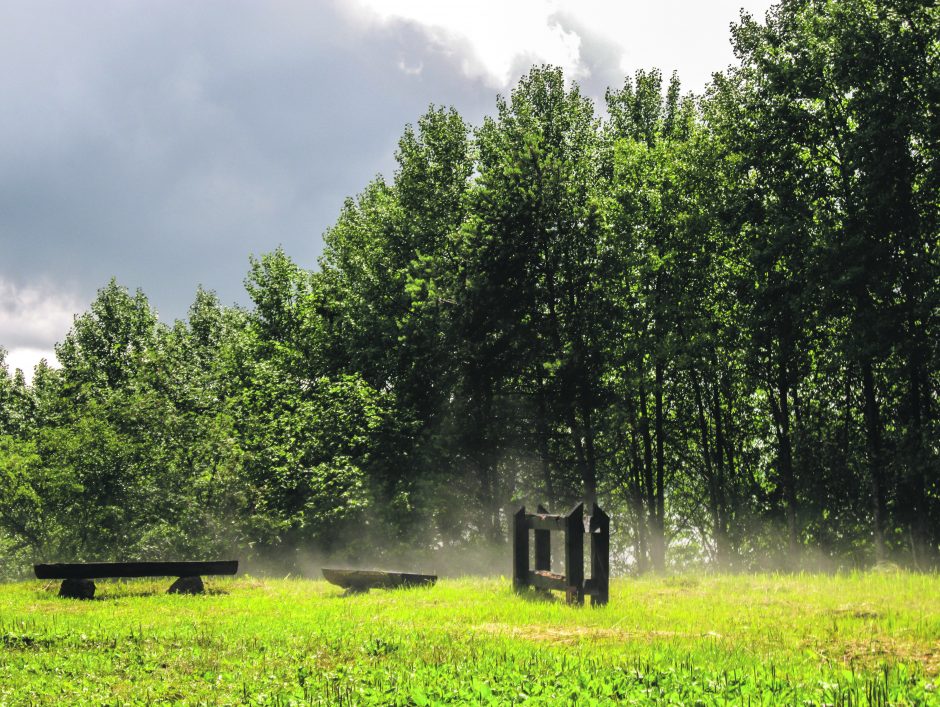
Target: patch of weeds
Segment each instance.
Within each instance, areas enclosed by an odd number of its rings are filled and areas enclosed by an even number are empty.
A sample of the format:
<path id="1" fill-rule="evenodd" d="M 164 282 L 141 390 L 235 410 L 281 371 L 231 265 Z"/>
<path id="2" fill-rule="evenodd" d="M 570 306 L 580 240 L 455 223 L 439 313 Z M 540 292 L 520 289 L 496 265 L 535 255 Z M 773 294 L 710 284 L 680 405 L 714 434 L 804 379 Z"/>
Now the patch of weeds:
<path id="1" fill-rule="evenodd" d="M 701 584 L 700 578 L 693 576 L 676 576 L 674 577 L 668 577 L 663 580 L 663 585 L 667 587 L 681 589 L 693 589 L 698 588 Z"/>
<path id="2" fill-rule="evenodd" d="M 0 634 L 0 647 L 13 650 L 18 649 L 27 649 L 41 646 L 46 641 L 27 634 Z"/>
<path id="3" fill-rule="evenodd" d="M 386 656 L 398 650 L 398 645 L 378 637 L 373 637 L 364 643 L 361 650 L 366 654 L 373 657 Z"/>

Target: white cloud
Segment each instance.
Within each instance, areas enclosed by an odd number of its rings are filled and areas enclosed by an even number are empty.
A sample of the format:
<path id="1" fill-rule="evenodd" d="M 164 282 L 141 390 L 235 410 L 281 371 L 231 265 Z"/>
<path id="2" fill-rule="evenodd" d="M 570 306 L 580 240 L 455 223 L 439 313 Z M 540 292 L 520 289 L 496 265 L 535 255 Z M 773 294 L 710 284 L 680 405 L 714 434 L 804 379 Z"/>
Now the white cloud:
<path id="1" fill-rule="evenodd" d="M 511 74 L 519 59 L 525 57 L 531 61 L 549 61 L 563 67 L 568 75 L 578 76 L 580 39 L 576 33 L 565 30 L 552 16 L 559 3 L 542 0 L 480 0 L 476 2 L 443 2 L 432 0 L 359 0 L 367 19 L 376 22 L 407 21 L 421 25 L 440 50 L 455 53 L 469 47 L 469 56 L 463 56 L 463 73 L 472 78 L 481 78 L 496 88 L 502 88 L 517 78 Z"/>
<path id="2" fill-rule="evenodd" d="M 421 74 L 423 70 L 423 62 L 419 62 L 414 66 L 407 64 L 404 58 L 401 58 L 398 63 L 398 69 L 407 75 L 416 76 Z"/>
<path id="3" fill-rule="evenodd" d="M 49 285 L 19 286 L 11 282 L 0 279 L 0 344 L 50 346 L 62 338 L 71 326 L 75 314 L 82 310 L 78 298 L 71 294 L 59 291 Z"/>
<path id="4" fill-rule="evenodd" d="M 11 375 L 19 368 L 23 373 L 27 383 L 31 383 L 33 376 L 35 366 L 39 364 L 41 360 L 45 359 L 50 366 L 58 368 L 59 364 L 53 349 L 46 349 L 26 347 L 20 347 L 10 350 L 6 357 L 6 364 Z"/>
<path id="5" fill-rule="evenodd" d="M 401 21 L 422 25 L 432 42 L 442 49 L 469 48 L 463 69 L 469 77 L 482 78 L 499 90 L 514 84 L 518 67 L 545 61 L 562 67 L 569 78 L 586 79 L 591 69 L 584 60 L 585 42 L 599 42 L 616 48 L 620 65 L 606 69 L 629 75 L 639 68 L 659 67 L 667 74 L 677 69 L 686 87 L 701 92 L 712 73 L 723 69 L 733 61 L 728 25 L 738 19 L 741 8 L 761 17 L 772 4 L 770 0 L 661 0 L 653 4 L 645 0 L 476 0 L 452 0 L 357 0 L 366 21 L 385 23 Z"/>
<path id="6" fill-rule="evenodd" d="M 33 368 L 43 357 L 53 366 L 56 362 L 53 346 L 64 338 L 72 326 L 74 315 L 84 309 L 77 297 L 70 293 L 60 291 L 49 285 L 20 286 L 0 278 L 0 346 L 9 351 L 6 360 L 11 371 L 20 368 L 31 378 Z"/>

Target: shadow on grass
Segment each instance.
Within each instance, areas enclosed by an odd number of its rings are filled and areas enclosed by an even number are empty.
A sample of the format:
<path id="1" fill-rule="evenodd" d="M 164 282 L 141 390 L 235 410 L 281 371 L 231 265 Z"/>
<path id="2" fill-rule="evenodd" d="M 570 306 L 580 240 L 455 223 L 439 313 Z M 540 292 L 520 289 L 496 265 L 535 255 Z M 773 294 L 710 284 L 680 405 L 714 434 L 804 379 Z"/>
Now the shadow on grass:
<path id="1" fill-rule="evenodd" d="M 15 634 L 5 633 L 0 635 L 0 648 L 11 651 L 16 650 L 39 650 L 54 645 L 55 641 L 53 639 L 37 637 L 26 634 Z"/>
<path id="2" fill-rule="evenodd" d="M 524 590 L 516 593 L 516 597 L 526 602 L 540 604 L 548 604 L 557 603 L 561 600 L 548 590 L 533 589 L 535 590 Z"/>
<path id="3" fill-rule="evenodd" d="M 202 592 L 194 594 L 183 592 L 170 592 L 165 588 L 150 587 L 138 589 L 129 589 L 125 586 L 110 587 L 103 592 L 96 590 L 95 596 L 88 598 L 59 596 L 57 586 L 44 586 L 37 594 L 37 598 L 46 599 L 54 598 L 66 602 L 90 602 L 113 601 L 124 599 L 175 596 L 189 597 L 208 596 L 217 597 L 228 596 L 232 593 L 228 590 L 208 587 Z"/>

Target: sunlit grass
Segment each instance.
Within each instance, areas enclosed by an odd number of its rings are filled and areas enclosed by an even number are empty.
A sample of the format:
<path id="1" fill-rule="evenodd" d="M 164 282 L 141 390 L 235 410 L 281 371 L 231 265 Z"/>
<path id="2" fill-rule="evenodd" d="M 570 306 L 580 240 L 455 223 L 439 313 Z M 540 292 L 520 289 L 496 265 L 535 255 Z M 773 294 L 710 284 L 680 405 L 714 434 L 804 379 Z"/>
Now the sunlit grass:
<path id="1" fill-rule="evenodd" d="M 594 609 L 512 594 L 507 578 L 447 580 L 430 589 L 380 591 L 345 597 L 340 589 L 317 580 L 207 579 L 209 594 L 198 597 L 164 595 L 170 581 L 99 582 L 96 601 L 58 600 L 56 583 L 27 582 L 0 586 L 0 704 L 44 703 L 427 704 L 450 701 L 467 703 L 602 704 L 612 701 L 719 704 L 937 704 L 940 696 L 935 690 L 940 670 L 940 577 L 892 573 L 837 576 L 789 575 L 675 577 L 614 581 L 608 607 Z"/>

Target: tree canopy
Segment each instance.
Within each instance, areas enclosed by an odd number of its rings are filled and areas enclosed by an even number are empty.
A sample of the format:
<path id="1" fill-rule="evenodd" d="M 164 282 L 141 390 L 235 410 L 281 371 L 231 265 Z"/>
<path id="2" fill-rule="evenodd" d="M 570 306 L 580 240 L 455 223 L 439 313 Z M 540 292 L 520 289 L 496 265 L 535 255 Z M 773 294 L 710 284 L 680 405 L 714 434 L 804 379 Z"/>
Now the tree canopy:
<path id="1" fill-rule="evenodd" d="M 251 307 L 223 307 L 213 293 L 198 290 L 187 320 L 161 324 L 143 293 L 109 282 L 56 349 L 61 368 L 38 367 L 31 385 L 0 363 L 0 567 L 15 575 L 30 561 L 186 556 L 225 550 L 294 563 L 313 551 L 356 559 L 504 542 L 509 519 L 518 505 L 599 503 L 614 516 L 614 560 L 621 570 L 640 572 L 694 564 L 726 568 L 856 567 L 887 560 L 922 568 L 938 565 L 940 544 L 940 8 L 922 0 L 783 0 L 762 21 L 744 14 L 731 31 L 738 64 L 715 77 L 703 96 L 683 94 L 679 78 L 644 69 L 608 91 L 600 109 L 554 66 L 533 67 L 480 126 L 471 126 L 452 108 L 433 106 L 401 135 L 394 175 L 377 178 L 342 206 L 316 270 L 305 270 L 280 249 L 251 260 L 245 283 Z"/>

